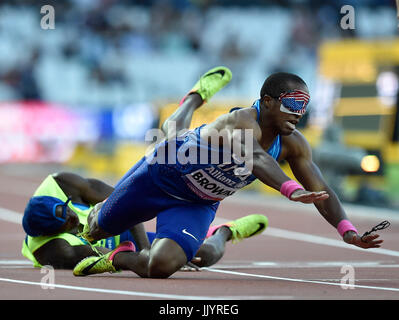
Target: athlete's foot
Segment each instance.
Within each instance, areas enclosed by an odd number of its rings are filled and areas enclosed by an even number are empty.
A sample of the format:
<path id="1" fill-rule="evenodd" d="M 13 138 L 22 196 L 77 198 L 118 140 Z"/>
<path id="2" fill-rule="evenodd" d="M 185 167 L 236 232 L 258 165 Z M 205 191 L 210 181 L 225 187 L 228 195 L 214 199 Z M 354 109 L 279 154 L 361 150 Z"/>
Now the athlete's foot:
<path id="1" fill-rule="evenodd" d="M 228 240 L 232 240 L 233 243 L 237 242 L 245 238 L 251 237 L 261 233 L 267 228 L 268 224 L 268 220 L 266 216 L 258 214 L 252 214 L 224 224 L 216 226 L 210 227 L 207 236 L 207 238 L 213 235 L 218 230 L 223 231 L 223 229 L 228 228 L 232 234 Z"/>
<path id="2" fill-rule="evenodd" d="M 161 127 L 162 130 L 169 139 L 173 138 L 180 131 L 190 127 L 194 111 L 210 99 L 215 94 L 225 86 L 232 79 L 232 73 L 228 68 L 221 66 L 222 67 L 217 67 L 210 70 L 201 76 L 199 80 L 185 97 L 180 101 L 179 108 L 170 116 L 164 122 Z"/>
<path id="3" fill-rule="evenodd" d="M 126 241 L 119 244 L 118 247 L 106 254 L 98 256 L 93 256 L 87 257 L 81 261 L 74 267 L 73 272 L 74 276 L 85 276 L 93 274 L 97 274 L 107 272 L 113 273 L 118 271 L 118 268 L 115 267 L 113 261 L 116 254 L 120 252 L 131 252 L 135 251 L 135 247 L 133 243 L 129 241 Z"/>
<path id="4" fill-rule="evenodd" d="M 186 96 L 181 100 L 180 105 L 181 105 L 185 102 L 186 98 L 194 93 L 196 93 L 201 97 L 202 101 L 201 106 L 205 102 L 209 101 L 209 99 L 229 83 L 232 77 L 232 74 L 229 68 L 223 66 L 219 66 L 211 69 L 204 74 L 200 78 L 194 86 Z"/>

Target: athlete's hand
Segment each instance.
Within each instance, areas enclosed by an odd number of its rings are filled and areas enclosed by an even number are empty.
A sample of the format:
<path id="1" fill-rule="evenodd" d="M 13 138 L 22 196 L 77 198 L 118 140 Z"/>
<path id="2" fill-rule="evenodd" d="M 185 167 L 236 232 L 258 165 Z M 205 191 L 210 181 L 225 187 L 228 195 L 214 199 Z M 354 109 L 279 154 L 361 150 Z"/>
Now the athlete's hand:
<path id="1" fill-rule="evenodd" d="M 330 197 L 329 196 L 327 192 L 323 191 L 313 192 L 301 189 L 298 189 L 293 192 L 290 197 L 290 200 L 305 203 L 313 203 L 317 201 L 321 201 L 325 200 Z"/>
<path id="2" fill-rule="evenodd" d="M 343 239 L 346 243 L 355 245 L 356 246 L 366 249 L 373 248 L 379 248 L 381 243 L 384 241 L 382 240 L 375 240 L 380 236 L 377 234 L 371 234 L 363 237 L 363 238 L 353 231 L 349 231 L 344 234 Z"/>
<path id="3" fill-rule="evenodd" d="M 181 267 L 180 271 L 200 271 L 200 267 L 199 267 L 194 263 L 198 263 L 202 260 L 201 259 L 200 257 L 194 257 L 191 261 L 186 263 L 183 267 Z"/>

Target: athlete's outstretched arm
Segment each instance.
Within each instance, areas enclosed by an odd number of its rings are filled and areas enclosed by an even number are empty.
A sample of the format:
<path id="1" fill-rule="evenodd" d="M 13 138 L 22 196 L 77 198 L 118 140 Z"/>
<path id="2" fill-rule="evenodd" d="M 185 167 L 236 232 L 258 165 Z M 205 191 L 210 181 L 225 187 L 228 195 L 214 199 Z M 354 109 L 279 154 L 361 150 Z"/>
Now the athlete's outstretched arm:
<path id="1" fill-rule="evenodd" d="M 253 165 L 252 173 L 262 182 L 278 191 L 280 190 L 282 184 L 290 179 L 283 171 L 278 164 L 275 159 L 268 154 L 260 145 L 255 137 L 253 140 L 253 153 L 252 151 L 253 159 Z"/>
<path id="2" fill-rule="evenodd" d="M 89 178 L 87 179 L 78 175 L 74 173 L 66 172 L 61 172 L 54 175 L 53 176 L 56 181 L 64 192 L 66 195 L 74 197 L 80 197 L 85 203 L 93 205 L 98 203 L 104 200 L 113 192 L 114 188 L 104 182 L 97 179 Z"/>
<path id="3" fill-rule="evenodd" d="M 341 203 L 336 194 L 326 183 L 318 167 L 312 160 L 312 153 L 310 145 L 302 135 L 297 131 L 284 141 L 291 151 L 286 158 L 295 176 L 298 180 L 307 190 L 316 191 L 326 190 L 329 196 L 328 198 L 323 201 L 319 201 L 313 202 L 320 213 L 333 227 L 337 228 L 339 223 L 343 220 L 348 220 L 347 216 Z M 364 248 L 372 248 L 379 247 L 383 240 L 376 240 L 378 235 L 363 238 L 363 242 L 360 236 L 355 232 L 350 230 L 344 233 L 343 240 L 348 243 Z"/>
<path id="4" fill-rule="evenodd" d="M 255 119 L 251 115 L 248 111 L 242 110 L 221 116 L 212 124 L 204 130 L 206 134 L 210 135 L 212 131 L 220 132 L 222 130 L 229 132 L 228 136 L 232 137 L 231 142 L 232 150 L 240 150 L 242 156 L 244 155 L 246 166 L 260 181 L 276 190 L 280 191 L 283 184 L 291 179 L 287 176 L 273 157 L 269 155 L 259 143 L 262 135 L 261 130 Z M 324 200 L 327 196 L 325 191 L 321 191 L 317 192 L 304 190 L 298 190 L 293 192 L 289 200 L 307 203 L 311 203 L 317 201 Z"/>

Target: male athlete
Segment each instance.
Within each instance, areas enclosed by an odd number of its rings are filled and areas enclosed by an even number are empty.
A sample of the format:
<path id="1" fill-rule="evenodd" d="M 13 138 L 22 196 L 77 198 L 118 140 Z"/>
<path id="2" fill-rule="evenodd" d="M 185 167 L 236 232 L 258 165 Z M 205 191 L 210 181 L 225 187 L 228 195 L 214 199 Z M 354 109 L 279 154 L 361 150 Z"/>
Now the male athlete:
<path id="1" fill-rule="evenodd" d="M 123 262 L 142 277 L 167 278 L 194 257 L 204 240 L 220 201 L 257 179 L 279 191 L 290 200 L 314 204 L 326 221 L 335 227 L 346 243 L 365 248 L 379 247 L 383 240 L 376 240 L 378 234 L 361 238 L 348 219 L 338 198 L 325 182 L 319 170 L 313 162 L 310 145 L 295 127 L 305 112 L 310 98 L 306 84 L 300 77 L 289 73 L 274 73 L 266 79 L 260 91 L 260 97 L 251 108 L 237 108 L 210 123 L 177 135 L 172 134 L 156 146 L 154 151 L 135 164 L 119 183 L 112 194 L 90 214 L 82 234 L 89 242 L 108 237 L 139 223 L 157 217 L 156 237 L 150 250 L 142 250 L 138 256 L 123 251 L 113 256 L 92 257 L 82 260 L 74 269 L 74 274 L 80 276 L 104 272 Z M 204 75 L 169 120 L 184 111 L 184 103 L 193 99 L 205 101 L 214 93 L 220 81 L 230 81 L 231 72 L 226 67 L 218 67 Z M 286 159 L 300 184 L 286 176 L 277 163 Z"/>
<path id="2" fill-rule="evenodd" d="M 125 230 L 119 234 L 97 242 L 91 245 L 78 235 L 95 205 L 101 203 L 113 192 L 114 188 L 99 180 L 91 178 L 87 179 L 73 173 L 63 172 L 50 175 L 41 183 L 28 203 L 23 218 L 23 227 L 27 234 L 23 243 L 22 254 L 33 262 L 34 266 L 51 265 L 55 268 L 64 269 L 71 269 L 81 260 L 99 252 L 114 254 L 121 251 L 139 251 L 143 249 L 149 249 L 155 236 L 153 232 L 145 233 L 144 226 L 140 223 Z M 226 241 L 230 240 L 237 241 L 261 233 L 267 226 L 268 222 L 266 216 L 254 214 L 236 220 L 219 227 L 212 227 L 208 233 L 206 242 L 199 251 L 201 256 L 192 260 L 201 266 L 208 266 L 215 263 L 223 256 Z M 175 114 L 173 120 L 178 131 L 191 123 L 192 114 L 203 102 L 199 99 L 190 99 L 181 106 L 180 113 Z M 216 81 L 220 89 L 225 85 L 225 81 Z M 124 265 L 120 264 L 118 269 L 124 269 Z M 192 264 L 184 267 L 189 269 Z M 113 267 L 111 271 L 117 271 Z"/>
<path id="3" fill-rule="evenodd" d="M 23 228 L 27 234 L 22 247 L 22 254 L 33 262 L 34 266 L 50 265 L 58 269 L 71 269 L 82 259 L 96 253 L 85 240 L 77 236 L 86 222 L 88 214 L 92 210 L 94 205 L 106 199 L 113 192 L 113 187 L 99 180 L 91 178 L 87 179 L 73 173 L 63 172 L 47 176 L 38 187 L 26 206 L 23 218 Z M 135 226 L 119 235 L 102 240 L 95 244 L 96 250 L 106 253 L 115 248 L 123 241 L 132 241 L 137 249 L 149 247 L 149 241 L 153 239 L 154 233 L 148 233 L 146 238 L 142 224 Z"/>
<path id="4" fill-rule="evenodd" d="M 143 224 L 138 224 L 118 235 L 104 239 L 92 245 L 78 235 L 86 221 L 88 216 L 94 205 L 106 199 L 113 192 L 113 187 L 99 180 L 91 178 L 87 179 L 74 173 L 62 172 L 47 176 L 36 190 L 33 197 L 29 201 L 26 207 L 23 219 L 23 227 L 27 234 L 23 242 L 22 253 L 25 257 L 32 261 L 35 267 L 41 267 L 45 265 L 50 265 L 57 269 L 72 269 L 78 262 L 87 257 L 91 256 L 99 251 L 105 254 L 115 249 L 119 251 L 139 251 L 143 249 L 149 249 L 155 237 L 155 232 L 145 232 Z M 224 255 L 225 242 L 232 239 L 231 232 L 243 229 L 238 225 L 243 224 L 250 233 L 246 237 L 260 233 L 267 227 L 267 219 L 262 215 L 249 215 L 230 223 L 230 227 L 222 228 L 213 235 L 216 227 L 211 227 L 209 233 L 209 243 L 216 243 L 212 250 L 207 250 L 207 254 L 202 254 L 203 262 L 197 258 L 192 261 L 203 266 L 208 266 L 217 262 Z M 193 264 L 189 264 L 183 268 L 189 270 L 195 269 Z M 260 228 L 259 223 L 264 223 Z"/>

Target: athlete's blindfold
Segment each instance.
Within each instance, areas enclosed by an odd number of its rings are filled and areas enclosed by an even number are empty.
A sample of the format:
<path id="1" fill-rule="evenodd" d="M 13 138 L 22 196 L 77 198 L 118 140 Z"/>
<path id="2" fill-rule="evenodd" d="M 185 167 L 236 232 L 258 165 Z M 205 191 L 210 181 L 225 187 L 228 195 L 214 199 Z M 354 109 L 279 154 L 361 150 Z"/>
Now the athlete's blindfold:
<path id="1" fill-rule="evenodd" d="M 280 107 L 280 111 L 286 113 L 299 115 L 303 115 L 306 111 L 310 99 L 310 95 L 306 92 L 301 90 L 296 90 L 280 94 L 278 99 L 281 103 Z"/>

